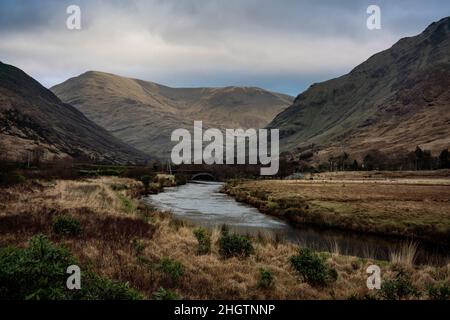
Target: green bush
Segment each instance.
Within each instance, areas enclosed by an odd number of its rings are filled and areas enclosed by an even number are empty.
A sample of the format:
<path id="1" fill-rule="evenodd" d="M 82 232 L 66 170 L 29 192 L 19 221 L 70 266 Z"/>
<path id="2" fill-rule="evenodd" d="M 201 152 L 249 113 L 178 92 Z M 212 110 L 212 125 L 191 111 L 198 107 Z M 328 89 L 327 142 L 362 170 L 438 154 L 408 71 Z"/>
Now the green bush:
<path id="1" fill-rule="evenodd" d="M 311 250 L 307 248 L 300 248 L 298 254 L 290 258 L 290 261 L 295 270 L 298 272 L 307 283 L 313 286 L 324 286 L 328 284 L 337 280 L 337 271 L 333 268 L 329 267 L 326 263 L 325 259 L 316 253 Z"/>
<path id="2" fill-rule="evenodd" d="M 381 287 L 380 293 L 381 297 L 387 300 L 400 300 L 412 297 L 418 297 L 421 295 L 418 291 L 413 285 L 410 277 L 406 271 L 401 268 L 396 274 L 393 279 L 383 281 Z"/>
<path id="3" fill-rule="evenodd" d="M 102 278 L 88 271 L 82 273 L 81 282 L 81 290 L 67 290 L 66 281 L 69 276 L 66 272 L 68 266 L 79 264 L 65 247 L 52 244 L 45 236 L 40 235 L 32 238 L 27 248 L 8 247 L 0 249 L 0 300 L 67 300 L 71 299 L 80 300 L 91 299 L 95 300 L 114 299 L 141 299 L 140 294 L 126 285 L 114 283 L 110 280 Z"/>
<path id="4" fill-rule="evenodd" d="M 68 216 L 57 216 L 53 221 L 53 223 L 52 228 L 54 233 L 61 235 L 70 235 L 72 236 L 79 235 L 82 231 L 81 225 L 79 221 L 75 218 Z"/>
<path id="5" fill-rule="evenodd" d="M 74 297 L 72 298 L 79 300 L 139 300 L 144 299 L 142 295 L 134 289 L 130 288 L 128 284 L 118 283 L 106 278 L 103 278 L 93 273 L 88 273 L 82 280 L 82 288 L 79 292 L 75 292 Z"/>
<path id="6" fill-rule="evenodd" d="M 200 256 L 201 255 L 209 254 L 211 251 L 211 236 L 208 230 L 201 228 L 197 228 L 199 229 L 194 230 L 194 234 L 198 242 L 198 245 L 197 252 Z"/>
<path id="7" fill-rule="evenodd" d="M 173 283 L 177 283 L 180 278 L 184 275 L 184 266 L 179 262 L 175 260 L 168 258 L 162 258 L 159 264 L 159 270 L 169 276 Z"/>
<path id="8" fill-rule="evenodd" d="M 445 283 L 440 283 L 434 284 L 429 286 L 427 290 L 428 292 L 428 296 L 433 300 L 449 300 L 450 298 L 450 285 L 447 281 L 447 283 L 443 282 Z"/>
<path id="9" fill-rule="evenodd" d="M 274 282 L 274 278 L 272 273 L 270 270 L 263 268 L 262 267 L 259 271 L 259 275 L 258 286 L 265 289 L 270 288 L 273 286 Z"/>
<path id="10" fill-rule="evenodd" d="M 253 245 L 248 237 L 243 236 L 236 234 L 232 234 L 227 231 L 223 231 L 219 240 L 219 252 L 221 256 L 225 258 L 238 257 L 247 257 L 251 255 L 254 251 Z"/>
<path id="11" fill-rule="evenodd" d="M 176 293 L 170 290 L 167 290 L 162 287 L 160 287 L 160 289 L 153 294 L 155 300 L 181 300 L 181 297 Z"/>

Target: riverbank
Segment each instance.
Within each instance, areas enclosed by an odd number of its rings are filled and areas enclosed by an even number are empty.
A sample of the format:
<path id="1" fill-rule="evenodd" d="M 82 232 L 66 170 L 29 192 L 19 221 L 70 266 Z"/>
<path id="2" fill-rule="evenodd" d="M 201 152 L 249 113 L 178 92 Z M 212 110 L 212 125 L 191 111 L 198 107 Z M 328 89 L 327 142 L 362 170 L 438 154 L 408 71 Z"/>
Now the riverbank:
<path id="1" fill-rule="evenodd" d="M 421 240 L 439 245 L 445 244 L 450 245 L 450 179 L 446 176 L 432 176 L 428 174 L 422 177 L 416 173 L 413 177 L 401 176 L 394 176 L 372 173 L 349 173 L 346 177 L 344 173 L 338 175 L 332 174 L 322 174 L 300 180 L 284 180 L 232 181 L 223 188 L 225 192 L 239 201 L 252 205 L 264 213 L 286 219 L 293 224 L 332 228 L 388 236 L 393 236 Z"/>
<path id="2" fill-rule="evenodd" d="M 65 246 L 79 261 L 82 271 L 88 267 L 94 272 L 119 283 L 127 283 L 147 299 L 166 299 L 173 298 L 196 299 L 311 299 L 422 298 L 443 298 L 435 293 L 447 290 L 450 277 L 450 267 L 414 266 L 407 252 L 400 252 L 391 263 L 334 254 L 316 253 L 313 257 L 320 257 L 326 267 L 336 272 L 333 282 L 319 285 L 306 280 L 293 266 L 292 260 L 298 253 L 298 246 L 263 237 L 250 239 L 253 249 L 248 256 L 234 257 L 224 257 L 222 252 L 223 236 L 219 229 L 213 230 L 210 236 L 210 250 L 203 254 L 199 254 L 199 243 L 194 234 L 195 228 L 175 219 L 169 214 L 160 212 L 142 204 L 137 198 L 144 185 L 132 179 L 107 178 L 76 180 L 58 180 L 50 182 L 35 181 L 2 190 L 0 210 L 0 247 L 11 246 L 27 247 L 29 239 L 38 234 L 44 234 L 55 244 Z M 373 264 L 380 266 L 382 279 L 387 284 L 381 292 L 366 289 L 367 267 Z M 79 222 L 80 233 L 59 235 L 53 227 L 56 218 L 62 216 L 69 217 Z M 396 284 L 407 286 L 407 293 L 397 297 Z"/>

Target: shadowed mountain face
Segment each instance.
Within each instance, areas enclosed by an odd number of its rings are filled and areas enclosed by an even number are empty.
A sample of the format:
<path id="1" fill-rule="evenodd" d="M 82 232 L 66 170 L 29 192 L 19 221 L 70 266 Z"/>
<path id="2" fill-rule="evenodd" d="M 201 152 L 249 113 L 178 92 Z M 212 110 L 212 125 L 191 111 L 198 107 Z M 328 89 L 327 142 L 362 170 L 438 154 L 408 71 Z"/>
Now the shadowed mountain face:
<path id="1" fill-rule="evenodd" d="M 192 129 L 194 120 L 203 121 L 204 127 L 224 129 L 245 128 L 263 128 L 280 112 L 292 103 L 293 98 L 286 95 L 270 92 L 259 88 L 237 87 L 215 88 L 172 88 L 149 82 L 98 72 L 88 72 L 52 88 L 53 92 L 64 101 L 75 106 L 89 118 L 108 130 L 117 137 L 137 148 L 157 157 L 166 157 L 174 144 L 170 140 L 172 131 L 179 128 Z"/>
<path id="2" fill-rule="evenodd" d="M 32 150 L 38 148 L 47 156 L 91 157 L 99 161 L 113 163 L 143 162 L 148 156 L 117 139 L 105 130 L 86 118 L 82 113 L 75 108 L 60 101 L 55 95 L 19 69 L 12 66 L 0 63 L 0 134 L 3 152 L 7 152 L 9 158 L 18 158 L 22 157 Z"/>
<path id="3" fill-rule="evenodd" d="M 450 143 L 450 16 L 430 25 L 421 35 L 402 39 L 391 48 L 375 55 L 342 77 L 314 85 L 295 99 L 294 104 L 276 117 L 267 127 L 280 129 L 281 145 L 282 150 L 295 152 L 297 148 L 308 149 L 314 143 L 320 149 L 319 156 L 322 160 L 345 151 L 353 157 L 360 157 L 370 149 L 378 149 L 388 152 L 395 152 L 414 149 L 417 145 L 436 152 L 448 147 Z"/>

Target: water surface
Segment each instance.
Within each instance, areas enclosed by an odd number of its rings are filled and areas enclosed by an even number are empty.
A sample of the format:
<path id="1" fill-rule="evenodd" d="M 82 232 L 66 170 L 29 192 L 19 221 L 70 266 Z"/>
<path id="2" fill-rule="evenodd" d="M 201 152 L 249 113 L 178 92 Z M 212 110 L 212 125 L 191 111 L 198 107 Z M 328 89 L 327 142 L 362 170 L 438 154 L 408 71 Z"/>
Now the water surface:
<path id="1" fill-rule="evenodd" d="M 387 238 L 359 233 L 348 232 L 310 227 L 293 227 L 284 221 L 262 213 L 248 205 L 237 202 L 232 197 L 220 192 L 223 184 L 214 182 L 193 182 L 182 186 L 166 188 L 164 192 L 146 197 L 146 201 L 160 209 L 172 212 L 176 217 L 194 224 L 211 228 L 225 224 L 231 229 L 242 234 L 256 235 L 260 234 L 273 237 L 277 237 L 321 251 L 339 252 L 343 254 L 380 259 L 389 259 L 390 253 L 396 251 L 406 241 L 394 238 Z M 434 246 L 419 245 L 417 262 L 430 262 L 430 258 L 434 263 L 442 264 L 448 261 L 448 250 Z"/>

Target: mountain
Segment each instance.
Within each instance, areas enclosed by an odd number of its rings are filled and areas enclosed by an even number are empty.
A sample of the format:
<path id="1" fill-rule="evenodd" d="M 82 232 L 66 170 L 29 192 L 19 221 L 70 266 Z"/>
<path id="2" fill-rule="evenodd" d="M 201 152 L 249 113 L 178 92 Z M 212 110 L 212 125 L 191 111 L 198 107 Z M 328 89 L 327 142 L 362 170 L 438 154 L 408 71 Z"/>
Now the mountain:
<path id="1" fill-rule="evenodd" d="M 91 157 L 99 161 L 114 163 L 142 162 L 149 157 L 145 154 L 127 145 L 113 136 L 105 130 L 86 118 L 81 112 L 68 104 L 64 103 L 51 92 L 21 70 L 15 67 L 0 62 L 0 132 L 2 147 L 9 157 L 14 158 L 24 157 L 31 151 L 38 148 L 47 156 Z"/>
<path id="2" fill-rule="evenodd" d="M 450 146 L 450 16 L 430 25 L 424 32 L 416 36 L 402 39 L 389 49 L 373 56 L 346 75 L 319 84 L 315 84 L 295 99 L 293 105 L 282 112 L 269 124 L 267 128 L 280 128 L 281 149 L 285 151 L 301 152 L 311 148 L 314 143 L 314 151 L 320 150 L 317 157 L 322 160 L 345 151 L 355 158 L 361 158 L 369 149 L 377 149 L 391 153 L 415 149 L 417 145 L 435 152 L 439 151 Z"/>
<path id="3" fill-rule="evenodd" d="M 69 80 L 50 89 L 62 100 L 75 106 L 89 118 L 108 130 L 118 138 L 141 150 L 158 157 L 166 157 L 174 144 L 170 140 L 172 131 L 179 128 L 192 129 L 194 120 L 202 120 L 204 127 L 224 129 L 229 128 L 263 128 L 280 112 L 292 103 L 293 97 L 252 87 L 198 88 L 172 88 L 154 83 L 140 80 L 127 78 L 111 74 L 91 71 Z"/>

